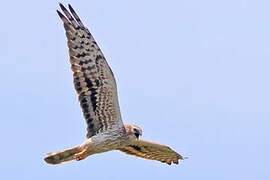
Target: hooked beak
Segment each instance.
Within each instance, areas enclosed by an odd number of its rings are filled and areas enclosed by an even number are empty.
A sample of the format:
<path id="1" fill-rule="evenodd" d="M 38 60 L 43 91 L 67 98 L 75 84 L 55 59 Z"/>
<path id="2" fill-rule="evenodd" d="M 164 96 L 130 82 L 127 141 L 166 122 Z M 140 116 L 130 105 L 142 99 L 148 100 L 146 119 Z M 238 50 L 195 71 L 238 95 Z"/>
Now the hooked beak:
<path id="1" fill-rule="evenodd" d="M 140 134 L 139 133 L 135 133 L 136 138 L 139 139 Z"/>
<path id="2" fill-rule="evenodd" d="M 135 135 L 138 140 L 140 138 L 138 137 L 142 135 L 140 134 L 137 132 L 136 131 Z"/>

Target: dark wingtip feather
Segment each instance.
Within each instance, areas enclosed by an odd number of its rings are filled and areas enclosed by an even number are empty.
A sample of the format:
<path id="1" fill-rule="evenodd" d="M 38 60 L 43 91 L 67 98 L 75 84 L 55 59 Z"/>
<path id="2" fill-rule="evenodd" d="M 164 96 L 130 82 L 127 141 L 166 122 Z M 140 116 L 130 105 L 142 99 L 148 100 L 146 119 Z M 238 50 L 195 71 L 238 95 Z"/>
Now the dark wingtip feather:
<path id="1" fill-rule="evenodd" d="M 74 11 L 74 10 L 71 5 L 72 4 L 68 4 L 69 9 L 72 11 Z"/>
<path id="2" fill-rule="evenodd" d="M 60 18 L 63 19 L 64 17 L 64 16 L 60 11 L 56 10 Z"/>
<path id="3" fill-rule="evenodd" d="M 67 10 L 63 4 L 61 3 L 59 3 L 60 8 L 64 11 L 68 11 Z"/>
<path id="4" fill-rule="evenodd" d="M 69 4 L 68 3 L 69 10 L 73 13 L 71 14 L 76 14 L 77 15 L 75 11 L 71 5 Z"/>
<path id="5" fill-rule="evenodd" d="M 69 9 L 71 13 L 76 17 L 77 16 L 78 17 L 75 11 L 69 3 L 68 5 Z M 75 14 L 76 15 L 74 15 L 74 14 Z"/>
<path id="6" fill-rule="evenodd" d="M 73 8 L 69 3 L 68 5 L 69 9 L 72 14 L 81 28 L 85 28 L 82 22 L 81 21 L 81 20 Z"/>
<path id="7" fill-rule="evenodd" d="M 69 23 L 67 19 L 60 11 L 56 10 L 59 16 L 63 22 L 68 24 Z"/>
<path id="8" fill-rule="evenodd" d="M 77 23 L 69 12 L 65 7 L 63 4 L 59 3 L 59 5 L 63 12 L 66 16 L 68 20 L 74 27 L 74 28 L 78 28 L 79 25 Z"/>

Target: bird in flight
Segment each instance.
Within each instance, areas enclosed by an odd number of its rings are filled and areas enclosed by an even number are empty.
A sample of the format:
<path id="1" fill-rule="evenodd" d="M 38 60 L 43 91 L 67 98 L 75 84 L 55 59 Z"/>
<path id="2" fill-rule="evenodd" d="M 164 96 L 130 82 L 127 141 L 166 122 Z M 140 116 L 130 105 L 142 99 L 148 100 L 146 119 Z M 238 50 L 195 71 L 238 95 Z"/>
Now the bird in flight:
<path id="1" fill-rule="evenodd" d="M 71 66 L 73 73 L 73 81 L 87 126 L 87 139 L 82 144 L 69 149 L 52 153 L 48 153 L 44 160 L 50 164 L 58 164 L 73 160 L 82 160 L 91 155 L 113 150 L 118 150 L 127 154 L 147 159 L 154 160 L 169 164 L 173 163 L 178 164 L 178 160 L 182 160 L 184 158 L 169 147 L 161 144 L 139 139 L 142 134 L 142 129 L 135 125 L 124 125 L 122 121 L 117 94 L 117 85 L 112 71 L 107 63 L 105 58 L 99 47 L 90 32 L 84 25 L 72 7 L 68 5 L 69 11 L 60 3 L 60 7 L 63 13 L 57 10 L 57 12 L 63 22 L 66 34 Z"/>

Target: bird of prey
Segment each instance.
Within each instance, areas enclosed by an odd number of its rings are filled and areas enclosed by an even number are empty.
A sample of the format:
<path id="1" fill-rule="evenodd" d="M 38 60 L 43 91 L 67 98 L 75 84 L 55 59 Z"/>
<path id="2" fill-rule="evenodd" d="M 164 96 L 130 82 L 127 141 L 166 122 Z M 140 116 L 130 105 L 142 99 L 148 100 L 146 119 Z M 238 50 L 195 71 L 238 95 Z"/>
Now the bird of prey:
<path id="1" fill-rule="evenodd" d="M 71 66 L 73 73 L 73 81 L 87 126 L 87 139 L 82 144 L 69 149 L 52 153 L 48 153 L 44 160 L 50 164 L 58 164 L 72 160 L 81 160 L 93 154 L 114 150 L 118 150 L 127 154 L 147 159 L 154 160 L 169 164 L 173 163 L 178 164 L 178 160 L 183 160 L 182 156 L 167 146 L 139 139 L 142 134 L 142 129 L 135 125 L 124 125 L 121 117 L 117 94 L 117 88 L 114 76 L 112 71 L 107 63 L 105 58 L 99 47 L 90 32 L 84 25 L 72 7 L 68 4 L 69 11 L 60 3 L 60 7 L 64 14 L 57 10 L 57 12 L 63 22 L 66 34 Z"/>

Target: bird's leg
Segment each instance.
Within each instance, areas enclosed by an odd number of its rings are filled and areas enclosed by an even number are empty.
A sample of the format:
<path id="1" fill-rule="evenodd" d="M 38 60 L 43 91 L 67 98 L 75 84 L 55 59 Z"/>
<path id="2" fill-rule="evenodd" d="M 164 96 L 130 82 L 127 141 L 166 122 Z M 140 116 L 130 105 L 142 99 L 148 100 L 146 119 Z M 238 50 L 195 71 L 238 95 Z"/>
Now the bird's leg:
<path id="1" fill-rule="evenodd" d="M 75 159 L 78 161 L 85 159 L 88 155 L 87 150 L 88 149 L 85 149 L 79 153 L 76 153 L 75 155 Z"/>

